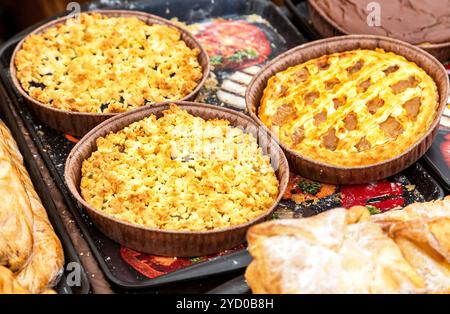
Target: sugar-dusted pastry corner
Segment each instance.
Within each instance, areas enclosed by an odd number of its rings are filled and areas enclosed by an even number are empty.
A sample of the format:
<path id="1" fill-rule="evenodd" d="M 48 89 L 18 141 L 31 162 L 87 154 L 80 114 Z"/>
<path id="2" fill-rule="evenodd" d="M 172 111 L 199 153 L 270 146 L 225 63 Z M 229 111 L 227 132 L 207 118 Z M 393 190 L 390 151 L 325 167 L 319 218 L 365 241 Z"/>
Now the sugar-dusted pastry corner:
<path id="1" fill-rule="evenodd" d="M 254 259 L 246 271 L 246 280 L 254 293 L 443 293 L 450 291 L 450 266 L 448 256 L 448 247 L 450 224 L 450 199 L 428 203 L 415 203 L 402 210 L 379 215 L 371 216 L 366 208 L 357 206 L 349 209 L 337 208 L 309 218 L 271 221 L 252 227 L 248 233 L 249 250 Z"/>

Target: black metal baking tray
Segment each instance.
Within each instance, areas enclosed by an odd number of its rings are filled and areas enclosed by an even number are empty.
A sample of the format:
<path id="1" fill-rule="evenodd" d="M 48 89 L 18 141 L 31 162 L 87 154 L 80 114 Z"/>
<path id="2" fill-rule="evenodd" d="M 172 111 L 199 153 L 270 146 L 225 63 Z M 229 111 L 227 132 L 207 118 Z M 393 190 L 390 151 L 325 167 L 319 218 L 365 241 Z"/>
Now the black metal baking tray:
<path id="1" fill-rule="evenodd" d="M 131 290 L 152 288 L 162 285 L 236 271 L 245 268 L 250 261 L 250 257 L 245 249 L 222 256 L 152 279 L 143 276 L 121 259 L 119 251 L 120 246 L 102 234 L 92 223 L 88 217 L 70 195 L 65 185 L 63 176 L 64 164 L 68 154 L 74 145 L 65 135 L 51 129 L 37 120 L 32 114 L 12 85 L 9 73 L 8 67 L 12 52 L 15 46 L 33 27 L 10 39 L 0 50 L 0 74 L 7 90 L 11 101 L 21 116 L 27 128 L 33 137 L 42 157 L 64 197 L 66 202 L 84 235 L 106 278 L 117 288 Z M 290 48 L 306 41 L 291 22 L 283 15 L 279 8 L 267 1 L 259 0 L 250 1 L 244 0 L 197 0 L 193 1 L 175 0 L 169 1 L 148 0 L 144 1 L 99 1 L 88 4 L 82 7 L 83 11 L 99 9 L 127 9 L 144 11 L 167 18 L 175 17 L 179 20 L 190 24 L 218 17 L 234 18 L 245 15 L 255 14 L 260 16 L 271 25 L 261 25 L 272 44 L 272 52 L 270 58 Z M 227 106 L 213 97 L 205 97 L 208 102 Z M 228 75 L 227 70 L 216 74 L 219 80 Z"/>
<path id="2" fill-rule="evenodd" d="M 321 39 L 322 37 L 315 29 L 311 23 L 309 16 L 309 12 L 307 0 L 285 0 L 286 6 L 292 15 L 293 20 L 295 25 L 298 26 L 302 33 L 306 36 L 308 40 L 312 41 L 313 40 Z"/>
<path id="3" fill-rule="evenodd" d="M 29 173 L 35 189 L 48 213 L 49 219 L 53 227 L 63 246 L 65 261 L 64 271 L 58 284 L 54 289 L 60 294 L 86 294 L 90 292 L 90 286 L 89 281 L 80 261 L 76 251 L 56 209 L 53 201 L 49 195 L 45 184 L 40 174 L 38 167 L 30 150 L 29 150 L 24 138 L 16 123 L 9 106 L 4 102 L 0 112 L 0 116 L 11 131 L 13 136 L 16 141 L 23 156 L 25 165 Z M 80 267 L 80 286 L 69 286 L 66 279 L 69 274 L 69 269 L 65 267 L 71 263 L 77 263 Z M 0 88 L 0 97 L 6 97 L 5 92 L 2 85 Z"/>

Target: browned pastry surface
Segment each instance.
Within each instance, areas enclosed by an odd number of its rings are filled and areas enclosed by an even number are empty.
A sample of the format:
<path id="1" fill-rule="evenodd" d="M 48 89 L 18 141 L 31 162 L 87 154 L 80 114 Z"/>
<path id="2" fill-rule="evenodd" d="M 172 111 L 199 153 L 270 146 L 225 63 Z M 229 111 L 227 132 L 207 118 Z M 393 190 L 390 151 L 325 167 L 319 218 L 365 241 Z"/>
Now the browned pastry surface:
<path id="1" fill-rule="evenodd" d="M 1 266 L 0 267 L 0 294 L 27 294 L 30 292 L 25 289 L 21 287 L 11 270 L 5 267 Z"/>
<path id="2" fill-rule="evenodd" d="M 406 259 L 420 274 L 424 279 L 427 286 L 427 291 L 450 293 L 450 196 L 447 199 L 439 201 L 427 203 L 416 203 L 409 206 L 402 210 L 387 212 L 381 215 L 372 216 L 372 220 L 382 225 L 387 234 L 397 243 Z"/>
<path id="3" fill-rule="evenodd" d="M 25 264 L 32 251 L 33 243 L 32 229 L 33 227 L 33 215 L 30 201 L 22 182 L 18 171 L 8 151 L 4 141 L 0 139 L 0 193 L 1 197 L 0 206 L 0 265 L 7 267 L 14 271 L 20 270 Z"/>
<path id="4" fill-rule="evenodd" d="M 25 148 L 30 150 L 31 155 L 35 158 L 35 161 L 41 175 L 44 183 L 47 187 L 48 193 L 55 205 L 57 213 L 61 218 L 62 222 L 68 233 L 71 241 L 74 247 L 78 253 L 83 267 L 87 274 L 90 286 L 92 292 L 106 294 L 112 293 L 109 283 L 105 278 L 98 264 L 80 230 L 74 220 L 72 215 L 67 207 L 63 197 L 59 189 L 53 179 L 40 155 L 35 143 L 31 137 L 20 116 L 18 115 L 17 108 L 7 101 L 4 88 L 0 85 L 0 105 L 5 111 L 9 107 L 12 113 L 11 118 L 15 120 L 18 127 L 18 131 L 22 133 L 26 144 Z M 84 290 L 84 281 L 82 286 Z"/>
<path id="5" fill-rule="evenodd" d="M 0 265 L 0 294 L 28 294 L 32 293 L 28 290 L 23 288 L 20 284 L 17 279 L 11 271 L 11 270 Z M 41 292 L 41 294 L 57 294 L 53 289 L 46 289 Z"/>
<path id="6" fill-rule="evenodd" d="M 15 142 L 6 126 L 0 121 L 1 146 L 10 159 L 10 164 L 16 170 L 15 174 L 23 187 L 32 211 L 32 233 L 33 247 L 27 256 L 26 261 L 18 271 L 15 268 L 14 278 L 20 286 L 31 293 L 43 293 L 50 287 L 54 286 L 59 278 L 64 264 L 64 257 L 61 244 L 54 231 L 49 221 L 45 210 L 34 188 L 30 178 L 23 164 L 22 157 Z M 10 239 L 12 243 L 17 235 L 13 235 Z"/>

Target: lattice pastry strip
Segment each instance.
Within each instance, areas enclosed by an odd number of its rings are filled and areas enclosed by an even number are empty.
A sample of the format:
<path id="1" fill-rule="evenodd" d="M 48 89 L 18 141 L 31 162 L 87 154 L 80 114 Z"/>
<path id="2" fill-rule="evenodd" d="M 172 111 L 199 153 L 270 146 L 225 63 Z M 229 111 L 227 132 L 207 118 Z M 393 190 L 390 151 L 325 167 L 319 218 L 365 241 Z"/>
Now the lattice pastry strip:
<path id="1" fill-rule="evenodd" d="M 436 83 L 417 65 L 396 54 L 378 50 L 357 50 L 327 55 L 290 68 L 273 76 L 269 81 L 262 98 L 259 113 L 261 120 L 275 132 L 282 142 L 300 153 L 318 160 L 333 164 L 348 166 L 372 164 L 396 156 L 413 144 L 429 127 L 433 121 L 438 99 Z"/>

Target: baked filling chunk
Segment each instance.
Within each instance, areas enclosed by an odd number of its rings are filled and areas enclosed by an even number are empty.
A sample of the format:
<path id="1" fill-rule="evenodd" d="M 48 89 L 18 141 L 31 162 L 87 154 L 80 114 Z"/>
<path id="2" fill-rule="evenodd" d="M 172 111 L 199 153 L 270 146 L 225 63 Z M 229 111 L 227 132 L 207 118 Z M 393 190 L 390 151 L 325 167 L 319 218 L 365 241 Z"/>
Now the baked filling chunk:
<path id="1" fill-rule="evenodd" d="M 123 17 L 110 17 L 96 13 L 90 14 L 83 13 L 79 20 L 71 19 L 45 30 L 41 33 L 30 35 L 24 42 L 22 47 L 16 54 L 15 62 L 18 80 L 25 91 L 34 99 L 53 108 L 77 112 L 106 113 L 118 113 L 156 102 L 182 99 L 196 88 L 202 77 L 202 68 L 198 61 L 199 49 L 190 49 L 182 39 L 179 30 L 170 26 L 157 24 L 149 25 L 137 18 Z"/>
<path id="2" fill-rule="evenodd" d="M 419 66 L 399 55 L 379 49 L 371 50 L 359 49 L 326 55 L 289 68 L 274 75 L 269 80 L 262 97 L 258 114 L 261 121 L 273 131 L 284 145 L 302 155 L 325 163 L 341 166 L 364 166 L 384 161 L 399 155 L 420 139 L 426 132 L 434 121 L 439 99 L 437 87 L 433 79 Z"/>

